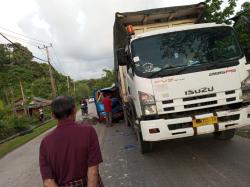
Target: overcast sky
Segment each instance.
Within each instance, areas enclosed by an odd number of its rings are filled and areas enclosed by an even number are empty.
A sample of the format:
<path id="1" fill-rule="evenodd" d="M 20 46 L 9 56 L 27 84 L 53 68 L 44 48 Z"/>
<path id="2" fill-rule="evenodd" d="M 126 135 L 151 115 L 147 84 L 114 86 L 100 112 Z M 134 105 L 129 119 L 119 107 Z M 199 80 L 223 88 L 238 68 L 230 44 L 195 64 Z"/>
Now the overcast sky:
<path id="1" fill-rule="evenodd" d="M 149 0 L 1 0 L 0 15 L 0 32 L 4 33 L 7 37 L 13 41 L 17 41 L 28 47 L 32 51 L 35 56 L 46 59 L 44 51 L 40 50 L 35 46 L 39 45 L 26 39 L 18 39 L 23 37 L 3 29 L 7 29 L 34 38 L 51 43 L 53 43 L 53 48 L 50 48 L 50 53 L 52 58 L 53 66 L 60 72 L 76 80 L 95 78 L 101 77 L 103 68 L 113 69 L 112 32 L 115 12 L 135 11 L 139 10 L 188 4 L 198 3 L 202 0 L 155 0 L 157 1 Z M 238 0 L 237 10 L 239 10 L 241 4 L 248 0 Z M 0 42 L 5 42 L 1 37 Z"/>

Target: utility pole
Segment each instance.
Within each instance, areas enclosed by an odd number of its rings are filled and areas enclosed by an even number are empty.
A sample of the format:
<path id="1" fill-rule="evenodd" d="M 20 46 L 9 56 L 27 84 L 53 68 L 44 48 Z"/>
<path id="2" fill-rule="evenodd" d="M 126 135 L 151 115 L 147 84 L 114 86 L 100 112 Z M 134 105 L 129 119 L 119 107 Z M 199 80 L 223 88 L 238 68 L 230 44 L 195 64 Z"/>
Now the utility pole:
<path id="1" fill-rule="evenodd" d="M 43 45 L 43 47 L 38 46 L 39 49 L 45 49 L 47 57 L 49 68 L 50 79 L 52 91 L 52 97 L 55 98 L 57 94 L 56 91 L 55 81 L 53 77 L 52 67 L 50 61 L 49 52 L 48 47 L 52 47 L 52 43 L 50 46 Z"/>
<path id="2" fill-rule="evenodd" d="M 13 112 L 13 116 L 16 116 L 16 112 L 17 113 L 15 108 L 14 99 L 14 95 L 12 87 L 10 87 L 9 90 L 10 90 L 11 98 L 11 104 Z"/>
<path id="3" fill-rule="evenodd" d="M 19 78 L 20 88 L 21 92 L 23 101 L 24 111 L 26 115 L 28 114 L 27 111 L 26 104 L 26 100 L 23 87 L 21 80 Z"/>
<path id="4" fill-rule="evenodd" d="M 69 76 L 67 76 L 67 83 L 68 93 L 70 96 L 70 87 L 69 80 Z"/>
<path id="5" fill-rule="evenodd" d="M 5 98 L 6 99 L 8 106 L 10 104 L 8 91 L 5 89 L 4 88 Z"/>
<path id="6" fill-rule="evenodd" d="M 21 93 L 22 95 L 23 102 L 25 102 L 26 99 L 25 98 L 23 87 L 21 80 L 19 80 Z"/>
<path id="7" fill-rule="evenodd" d="M 74 87 L 74 94 L 76 98 L 76 88 L 75 81 L 73 81 Z"/>

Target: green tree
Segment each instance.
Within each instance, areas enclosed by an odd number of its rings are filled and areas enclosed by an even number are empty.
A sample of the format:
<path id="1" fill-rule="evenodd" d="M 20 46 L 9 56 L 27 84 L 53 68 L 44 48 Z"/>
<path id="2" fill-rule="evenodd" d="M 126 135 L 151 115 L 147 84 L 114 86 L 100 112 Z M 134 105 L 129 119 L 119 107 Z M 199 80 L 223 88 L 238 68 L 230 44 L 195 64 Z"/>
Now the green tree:
<path id="1" fill-rule="evenodd" d="M 52 96 L 51 91 L 51 87 L 49 78 L 43 77 L 38 79 L 37 79 L 33 81 L 31 85 L 32 95 L 35 96 L 45 98 L 51 98 Z"/>
<path id="2" fill-rule="evenodd" d="M 88 98 L 90 94 L 90 92 L 89 88 L 87 84 L 82 84 L 76 83 L 76 100 L 78 101 L 82 98 Z"/>
<path id="3" fill-rule="evenodd" d="M 10 62 L 8 49 L 7 49 L 6 45 L 2 44 L 0 44 L 0 66 L 3 66 L 5 64 L 9 64 Z"/>
<path id="4" fill-rule="evenodd" d="M 33 56 L 31 51 L 29 51 L 29 49 L 23 46 L 19 43 L 15 43 L 11 44 L 8 44 L 9 51 L 10 49 L 12 52 L 10 57 L 10 61 L 15 64 L 20 64 L 30 62 L 32 60 Z"/>
<path id="5" fill-rule="evenodd" d="M 48 69 L 48 65 L 44 63 L 38 63 L 32 60 L 32 53 L 28 49 L 23 46 L 19 44 L 0 44 L 0 60 L 1 64 L 0 73 L 0 98 L 7 104 L 12 100 L 18 99 L 22 97 L 19 83 L 21 80 L 24 89 L 24 93 L 27 99 L 28 97 L 32 98 L 33 96 L 40 97 L 50 99 L 52 98 L 51 93 L 51 88 Z M 66 77 L 59 73 L 54 70 L 53 72 L 57 85 L 58 94 L 67 94 L 67 82 Z M 5 60 L 9 60 L 7 64 Z"/>
<path id="6" fill-rule="evenodd" d="M 234 27 L 238 35 L 240 42 L 241 45 L 243 49 L 248 62 L 250 62 L 250 26 L 245 23 L 242 19 L 238 19 L 240 20 L 234 25 Z M 250 2 L 246 2 L 242 4 L 241 9 L 238 13 L 237 11 L 237 15 L 240 15 L 245 16 L 250 19 Z"/>
<path id="7" fill-rule="evenodd" d="M 81 95 L 84 97 L 86 96 L 90 96 L 92 95 L 94 90 L 102 89 L 103 88 L 107 87 L 111 87 L 114 82 L 114 76 L 115 78 L 114 70 L 104 69 L 103 68 L 103 73 L 101 78 L 97 79 L 82 80 L 77 82 L 77 96 L 78 98 L 80 94 Z M 85 94 L 87 93 L 88 95 Z"/>
<path id="8" fill-rule="evenodd" d="M 114 76 L 114 70 L 103 69 L 104 74 L 102 78 L 105 82 L 107 85 L 111 86 L 114 82 L 114 78 L 115 74 Z"/>
<path id="9" fill-rule="evenodd" d="M 226 2 L 222 0 L 207 0 L 205 1 L 207 5 L 204 15 L 204 21 L 207 22 L 214 22 L 221 23 L 226 22 L 227 19 L 234 14 L 234 8 L 235 10 L 237 0 L 227 0 L 227 5 L 223 10 L 222 7 L 223 7 L 222 4 Z"/>

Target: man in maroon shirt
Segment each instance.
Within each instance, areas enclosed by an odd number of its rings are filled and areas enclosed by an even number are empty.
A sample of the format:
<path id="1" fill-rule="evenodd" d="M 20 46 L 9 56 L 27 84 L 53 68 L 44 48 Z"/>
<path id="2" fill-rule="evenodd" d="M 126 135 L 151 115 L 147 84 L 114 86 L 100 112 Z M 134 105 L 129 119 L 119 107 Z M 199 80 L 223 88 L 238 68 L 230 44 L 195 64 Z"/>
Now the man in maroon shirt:
<path id="1" fill-rule="evenodd" d="M 104 99 L 103 97 L 102 102 L 104 106 L 104 112 L 106 112 L 106 122 L 107 126 L 112 126 L 112 102 L 109 95 L 104 95 Z"/>
<path id="2" fill-rule="evenodd" d="M 94 128 L 88 125 L 80 125 L 75 123 L 76 110 L 74 101 L 71 97 L 65 96 L 60 96 L 53 100 L 51 106 L 53 115 L 58 121 L 57 127 L 42 140 L 40 147 L 40 153 L 39 157 L 40 169 L 41 174 L 45 187 L 85 187 L 83 186 L 94 187 L 103 186 L 99 176 L 99 165 L 102 161 L 102 158 L 97 135 Z"/>

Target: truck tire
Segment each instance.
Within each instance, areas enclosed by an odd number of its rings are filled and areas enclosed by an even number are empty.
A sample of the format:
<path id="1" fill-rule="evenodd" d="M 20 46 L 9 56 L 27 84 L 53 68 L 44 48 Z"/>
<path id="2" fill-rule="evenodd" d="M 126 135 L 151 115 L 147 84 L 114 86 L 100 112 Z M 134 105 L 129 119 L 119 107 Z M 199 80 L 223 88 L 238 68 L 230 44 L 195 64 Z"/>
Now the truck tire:
<path id="1" fill-rule="evenodd" d="M 130 124 L 133 130 L 134 129 L 135 130 L 136 123 L 136 119 L 137 117 L 135 108 L 133 104 L 131 104 L 130 108 L 130 112 L 128 113 L 130 113 L 129 117 L 130 121 Z"/>
<path id="2" fill-rule="evenodd" d="M 136 130 L 137 138 L 140 150 L 141 153 L 143 154 L 147 153 L 152 152 L 153 148 L 153 142 L 145 141 L 144 141 L 142 137 L 142 133 L 140 132 L 138 131 L 140 130 Z"/>
<path id="3" fill-rule="evenodd" d="M 214 132 L 214 138 L 220 140 L 228 140 L 233 138 L 235 134 L 235 129 L 230 129 L 228 130 L 216 132 Z"/>
<path id="4" fill-rule="evenodd" d="M 129 127 L 132 125 L 129 123 L 128 116 L 127 108 L 125 104 L 123 104 L 123 109 L 124 121 L 126 126 Z"/>
<path id="5" fill-rule="evenodd" d="M 128 127 L 132 126 L 131 125 L 128 119 L 128 117 L 127 113 L 124 113 L 124 117 L 125 125 Z"/>

